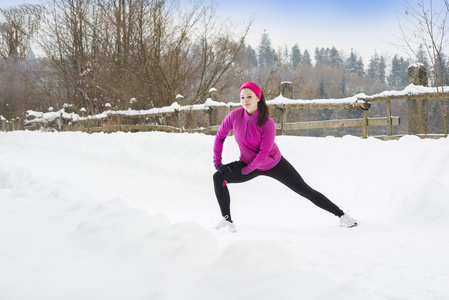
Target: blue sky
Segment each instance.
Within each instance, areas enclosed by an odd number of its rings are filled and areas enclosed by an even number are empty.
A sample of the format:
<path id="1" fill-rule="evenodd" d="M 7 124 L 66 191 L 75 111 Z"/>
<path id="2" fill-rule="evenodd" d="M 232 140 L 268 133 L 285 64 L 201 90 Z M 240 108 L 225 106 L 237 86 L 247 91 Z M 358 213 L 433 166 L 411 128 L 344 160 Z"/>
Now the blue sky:
<path id="1" fill-rule="evenodd" d="M 219 7 L 223 9 L 223 14 L 228 14 L 233 20 L 243 20 L 253 12 L 255 16 L 251 34 L 248 40 L 251 45 L 258 46 L 261 34 L 266 29 L 275 47 L 286 45 L 290 48 L 297 42 L 302 51 L 308 49 L 312 56 L 316 47 L 323 48 L 335 46 L 338 50 L 342 50 L 349 55 L 351 48 L 367 62 L 372 55 L 376 52 L 380 54 L 392 56 L 396 54 L 407 56 L 394 46 L 397 40 L 394 36 L 400 34 L 397 13 L 404 10 L 406 4 L 404 0 L 383 0 L 371 1 L 339 0 L 335 1 L 329 0 L 286 0 L 270 1 L 266 0 L 260 1 L 249 0 L 245 1 L 229 0 L 219 2 Z"/>
<path id="2" fill-rule="evenodd" d="M 255 48 L 259 45 L 261 34 L 266 30 L 270 37 L 274 48 L 286 46 L 290 49 L 297 42 L 302 52 L 307 49 L 313 57 L 315 47 L 326 48 L 334 46 L 348 56 L 352 48 L 367 64 L 371 56 L 377 53 L 392 58 L 396 53 L 407 58 L 407 53 L 395 46 L 397 42 L 397 36 L 401 35 L 399 29 L 398 12 L 404 12 L 406 5 L 406 0 L 377 0 L 373 1 L 357 0 L 223 0 L 216 0 L 218 12 L 221 18 L 227 18 L 236 23 L 245 22 L 254 17 L 252 28 L 246 42 Z M 0 0 L 0 8 L 21 3 L 39 3 L 41 0 Z M 420 0 L 407 0 L 412 5 L 416 5 Z M 437 3 L 443 0 L 432 0 Z M 431 0 L 423 0 L 427 2 Z"/>

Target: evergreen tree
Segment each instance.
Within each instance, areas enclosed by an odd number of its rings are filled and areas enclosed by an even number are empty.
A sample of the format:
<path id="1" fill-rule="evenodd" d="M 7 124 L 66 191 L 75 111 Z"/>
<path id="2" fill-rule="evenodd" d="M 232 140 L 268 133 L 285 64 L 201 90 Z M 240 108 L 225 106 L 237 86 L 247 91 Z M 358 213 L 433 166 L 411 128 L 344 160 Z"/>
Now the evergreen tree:
<path id="1" fill-rule="evenodd" d="M 315 49 L 315 65 L 317 65 L 323 63 L 323 54 L 318 47 L 316 48 Z"/>
<path id="2" fill-rule="evenodd" d="M 347 88 L 345 75 L 344 74 L 340 83 L 340 91 L 342 95 L 342 97 L 346 97 L 347 95 Z"/>
<path id="3" fill-rule="evenodd" d="M 392 63 L 390 73 L 388 77 L 388 84 L 391 88 L 395 88 L 400 89 L 405 87 L 408 83 L 408 73 L 409 59 L 405 60 L 404 58 L 400 57 L 397 56 L 399 55 L 395 55 L 392 61 Z"/>
<path id="4" fill-rule="evenodd" d="M 287 66 L 290 62 L 290 56 L 289 51 L 287 46 L 285 45 L 284 49 L 283 58 L 283 64 L 284 62 Z"/>
<path id="5" fill-rule="evenodd" d="M 319 49 L 318 46 L 315 50 L 315 59 L 316 65 L 322 64 L 327 65 L 331 65 L 330 52 L 331 52 L 329 48 L 323 48 Z"/>
<path id="6" fill-rule="evenodd" d="M 275 51 L 272 47 L 271 44 L 271 40 L 268 34 L 265 29 L 262 35 L 258 53 L 258 64 L 263 67 L 271 67 L 274 65 L 275 61 Z"/>
<path id="7" fill-rule="evenodd" d="M 302 64 L 306 66 L 312 66 L 312 63 L 310 55 L 307 49 L 306 49 L 303 54 L 302 57 Z"/>
<path id="8" fill-rule="evenodd" d="M 371 57 L 370 62 L 368 68 L 368 76 L 372 77 L 373 79 L 377 79 L 377 72 L 379 64 L 379 58 L 376 52 L 375 55 Z"/>
<path id="9" fill-rule="evenodd" d="M 329 61 L 331 66 L 335 68 L 336 68 L 343 64 L 343 61 L 338 50 L 334 47 L 332 47 L 331 51 L 330 49 L 330 54 Z"/>
<path id="10" fill-rule="evenodd" d="M 250 64 L 252 67 L 256 67 L 258 66 L 257 55 L 254 49 L 249 45 L 248 46 L 246 49 L 246 54 L 249 60 L 250 60 Z"/>
<path id="11" fill-rule="evenodd" d="M 303 58 L 300 50 L 298 44 L 296 44 L 292 47 L 291 54 L 291 65 L 294 71 L 295 69 L 296 71 L 297 66 L 302 63 Z"/>
<path id="12" fill-rule="evenodd" d="M 398 77 L 401 67 L 400 58 L 399 60 L 398 55 L 395 55 L 392 60 L 392 62 L 390 74 L 388 77 L 388 84 L 390 87 L 395 88 L 399 86 L 398 81 L 399 81 Z"/>
<path id="13" fill-rule="evenodd" d="M 363 57 L 360 57 L 357 63 L 357 68 L 356 66 L 357 73 L 360 77 L 365 76 L 364 64 L 362 58 Z"/>
<path id="14" fill-rule="evenodd" d="M 382 56 L 380 56 L 379 61 L 377 73 L 377 79 L 381 81 L 381 82 L 385 82 L 386 76 L 386 67 L 385 58 Z"/>
<path id="15" fill-rule="evenodd" d="M 357 56 L 351 49 L 351 53 L 349 58 L 346 61 L 345 66 L 345 70 L 351 73 L 358 73 L 358 63 Z"/>
<path id="16" fill-rule="evenodd" d="M 441 85 L 441 83 L 444 85 L 448 85 L 449 78 L 448 77 L 448 70 L 447 66 L 446 57 L 444 53 L 440 53 L 440 57 L 436 57 L 435 62 L 436 60 L 436 70 L 434 71 L 435 75 L 434 81 L 434 85 Z M 437 77 L 439 81 L 438 83 L 437 81 Z"/>
<path id="17" fill-rule="evenodd" d="M 320 99 L 328 99 L 328 96 L 324 86 L 324 82 L 322 81 L 320 81 L 319 90 L 319 95 Z"/>
<path id="18" fill-rule="evenodd" d="M 342 65 L 343 62 L 338 51 L 334 46 L 332 49 L 328 48 L 320 48 L 322 49 L 316 48 L 315 51 L 315 55 L 316 65 L 322 64 L 327 65 L 334 67 L 338 67 L 338 66 Z"/>
<path id="19" fill-rule="evenodd" d="M 401 57 L 400 61 L 401 67 L 401 71 L 399 75 L 397 76 L 401 79 L 399 81 L 400 87 L 404 87 L 405 88 L 408 84 L 408 68 L 411 63 L 410 59 L 405 59 Z"/>
<path id="20" fill-rule="evenodd" d="M 386 68 L 385 60 L 383 56 L 378 56 L 376 52 L 375 55 L 371 58 L 370 63 L 368 69 L 368 76 L 372 77 L 374 79 L 378 80 L 382 82 L 385 82 L 385 78 Z"/>
<path id="21" fill-rule="evenodd" d="M 418 49 L 417 56 L 417 58 L 419 63 L 423 64 L 426 68 L 428 70 L 430 70 L 430 66 L 427 57 L 427 55 L 422 44 L 421 43 Z"/>

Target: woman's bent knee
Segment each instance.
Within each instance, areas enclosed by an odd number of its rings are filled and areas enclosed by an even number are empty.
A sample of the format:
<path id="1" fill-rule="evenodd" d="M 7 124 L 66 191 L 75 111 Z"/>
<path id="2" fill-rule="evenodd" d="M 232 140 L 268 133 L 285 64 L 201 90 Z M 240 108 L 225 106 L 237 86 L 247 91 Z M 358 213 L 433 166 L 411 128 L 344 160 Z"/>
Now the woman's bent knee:
<path id="1" fill-rule="evenodd" d="M 225 174 L 220 173 L 222 172 L 216 171 L 213 176 L 214 183 L 217 183 L 222 182 L 226 179 L 224 175 Z"/>

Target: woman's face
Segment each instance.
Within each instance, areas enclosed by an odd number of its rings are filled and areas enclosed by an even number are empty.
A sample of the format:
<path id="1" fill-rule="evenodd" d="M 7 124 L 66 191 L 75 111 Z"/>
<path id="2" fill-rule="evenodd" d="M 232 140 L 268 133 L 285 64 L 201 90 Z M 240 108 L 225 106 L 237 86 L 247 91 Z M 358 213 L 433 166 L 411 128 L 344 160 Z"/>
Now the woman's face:
<path id="1" fill-rule="evenodd" d="M 247 112 L 250 116 L 251 115 L 257 110 L 257 105 L 260 100 L 252 90 L 248 88 L 245 88 L 241 90 L 240 95 L 240 99 L 242 106 Z"/>

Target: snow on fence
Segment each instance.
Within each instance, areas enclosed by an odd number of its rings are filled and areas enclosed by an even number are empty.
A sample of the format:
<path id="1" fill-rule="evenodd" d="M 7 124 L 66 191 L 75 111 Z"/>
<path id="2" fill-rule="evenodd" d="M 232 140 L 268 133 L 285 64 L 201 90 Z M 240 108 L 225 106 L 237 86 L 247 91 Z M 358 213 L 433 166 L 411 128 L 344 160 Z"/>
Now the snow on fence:
<path id="1" fill-rule="evenodd" d="M 58 130 L 79 130 L 88 132 L 141 131 L 155 130 L 177 132 L 200 132 L 210 134 L 215 133 L 225 116 L 233 109 L 241 107 L 241 103 L 226 103 L 218 101 L 218 93 L 217 89 L 211 89 L 209 98 L 202 104 L 180 106 L 176 101 L 170 106 L 145 110 L 109 110 L 93 116 L 81 116 L 73 113 L 69 114 L 62 110 L 55 112 L 45 113 L 29 111 L 25 123 L 26 128 L 37 128 L 51 124 Z M 317 128 L 331 128 L 354 127 L 381 126 L 385 125 L 378 119 L 368 119 L 366 114 L 365 119 L 335 120 L 329 120 L 313 122 L 287 122 L 287 114 L 289 110 L 298 109 L 331 109 L 354 110 L 369 110 L 370 104 L 357 98 L 363 94 L 351 97 L 340 99 L 304 100 L 292 100 L 292 90 L 290 82 L 283 82 L 280 86 L 280 95 L 274 99 L 267 101 L 271 115 L 275 121 L 278 133 L 283 135 L 291 130 Z"/>
<path id="2" fill-rule="evenodd" d="M 408 134 L 427 135 L 427 120 L 428 116 L 427 99 L 449 98 L 449 87 L 438 88 L 434 87 L 426 87 L 427 81 L 422 65 L 411 65 L 409 69 L 409 85 L 403 91 L 386 91 L 376 95 L 368 96 L 362 93 L 348 98 L 338 99 L 295 100 L 291 99 L 293 94 L 292 84 L 288 82 L 281 82 L 279 90 L 281 95 L 271 100 L 267 100 L 271 116 L 275 121 L 278 134 L 284 135 L 293 130 L 356 127 L 362 127 L 364 139 L 368 136 L 368 127 L 377 126 L 387 126 L 387 137 L 392 135 L 392 127 L 400 124 L 400 117 L 392 116 L 391 101 L 408 100 Z M 100 114 L 88 116 L 82 110 L 81 115 L 74 113 L 68 113 L 63 109 L 59 111 L 46 113 L 29 111 L 23 126 L 27 129 L 38 129 L 51 127 L 60 131 L 70 130 L 90 132 L 141 131 L 154 130 L 176 132 L 200 132 L 210 134 L 215 133 L 225 116 L 233 109 L 241 107 L 240 103 L 226 103 L 218 101 L 219 97 L 217 89 L 211 89 L 209 98 L 203 104 L 187 105 L 181 106 L 176 102 L 169 106 L 144 110 L 108 110 Z M 289 112 L 304 109 L 322 109 L 363 110 L 363 118 L 299 122 L 299 121 L 288 122 L 287 116 Z M 384 101 L 386 105 L 386 117 L 368 118 L 368 112 L 372 102 Z M 11 128 L 23 128 L 18 120 L 14 125 L 4 125 L 8 121 L 2 120 L 2 130 L 11 130 Z M 178 94 L 177 99 L 183 97 Z"/>
<path id="3" fill-rule="evenodd" d="M 210 134 L 215 133 L 225 116 L 233 109 L 241 107 L 240 103 L 226 103 L 218 101 L 218 91 L 213 89 L 204 104 L 189 105 L 181 106 L 176 102 L 169 106 L 144 110 L 108 110 L 100 114 L 89 116 L 84 116 L 74 113 L 68 113 L 63 109 L 59 111 L 47 113 L 28 111 L 27 118 L 24 123 L 26 129 L 37 129 L 51 126 L 60 131 L 70 130 L 90 132 L 143 131 L 155 130 L 175 132 L 200 132 Z M 285 87 L 291 83 L 283 82 L 280 87 L 281 95 L 267 102 L 270 109 L 270 114 L 275 121 L 279 134 L 284 135 L 289 131 L 303 129 L 315 129 L 353 127 L 363 127 L 363 138 L 368 137 L 368 127 L 375 126 L 387 126 L 387 135 L 392 135 L 392 126 L 400 125 L 400 119 L 391 115 L 391 109 L 390 102 L 396 100 L 411 100 L 427 98 L 435 96 L 435 89 L 411 84 L 402 91 L 388 91 L 371 96 L 360 94 L 351 97 L 340 99 L 295 100 L 289 99 L 291 95 L 285 95 Z M 287 122 L 288 112 L 297 109 L 328 109 L 363 110 L 363 118 L 299 122 Z M 385 101 L 387 106 L 386 117 L 368 118 L 368 111 L 371 106 L 370 102 Z"/>

